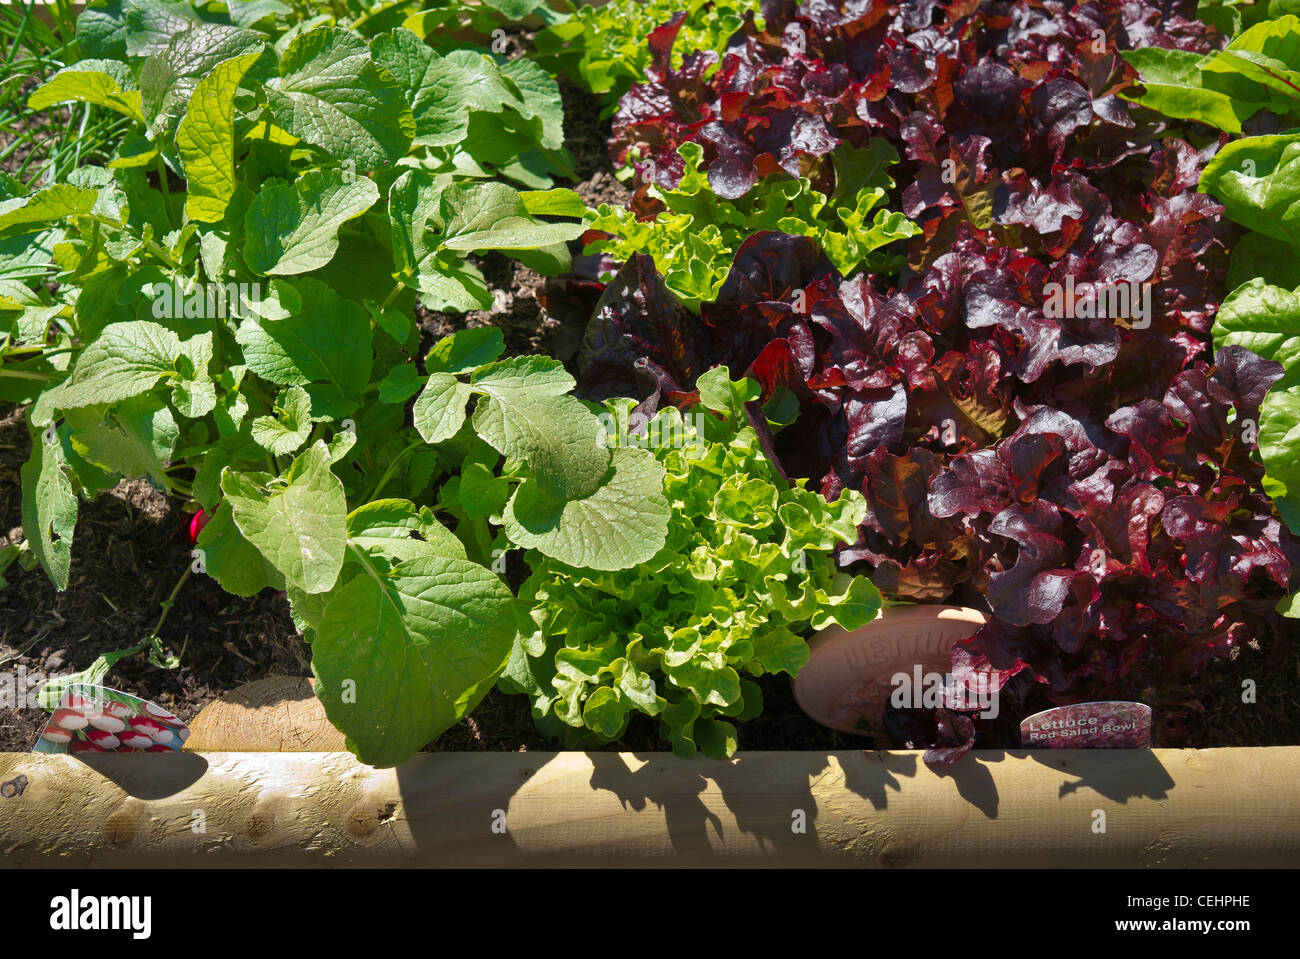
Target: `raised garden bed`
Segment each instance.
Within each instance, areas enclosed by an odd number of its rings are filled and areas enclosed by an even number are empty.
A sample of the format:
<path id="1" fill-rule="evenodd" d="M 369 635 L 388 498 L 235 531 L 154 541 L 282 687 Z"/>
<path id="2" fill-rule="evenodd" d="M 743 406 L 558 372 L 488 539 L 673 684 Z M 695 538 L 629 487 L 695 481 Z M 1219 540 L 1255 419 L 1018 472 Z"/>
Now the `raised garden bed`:
<path id="1" fill-rule="evenodd" d="M 775 752 L 742 754 L 729 761 L 685 760 L 662 754 L 551 752 L 421 755 L 395 769 L 375 770 L 346 753 L 188 753 L 156 757 L 0 755 L 0 776 L 28 775 L 23 798 L 5 802 L 3 832 L 8 866 L 80 868 L 115 867 L 651 867 L 1060 868 L 1293 867 L 1300 856 L 1300 832 L 1294 812 L 1300 802 L 1300 747 L 1197 750 L 1004 752 L 977 750 L 942 775 L 928 768 L 918 752 Z M 191 831 L 196 808 L 206 811 L 206 834 Z M 1093 830 L 1104 813 L 1106 833 Z"/>

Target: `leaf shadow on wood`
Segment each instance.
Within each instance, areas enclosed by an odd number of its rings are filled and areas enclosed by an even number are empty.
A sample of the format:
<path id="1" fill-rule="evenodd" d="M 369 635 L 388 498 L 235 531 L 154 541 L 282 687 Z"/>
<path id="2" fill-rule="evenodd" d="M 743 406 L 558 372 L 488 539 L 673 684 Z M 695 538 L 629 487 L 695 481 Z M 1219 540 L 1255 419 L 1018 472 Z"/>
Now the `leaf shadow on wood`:
<path id="1" fill-rule="evenodd" d="M 134 798 L 144 800 L 159 800 L 178 794 L 198 782 L 208 772 L 209 762 L 201 755 L 183 752 L 173 752 L 165 754 L 77 754 L 74 759 L 92 769 Z"/>

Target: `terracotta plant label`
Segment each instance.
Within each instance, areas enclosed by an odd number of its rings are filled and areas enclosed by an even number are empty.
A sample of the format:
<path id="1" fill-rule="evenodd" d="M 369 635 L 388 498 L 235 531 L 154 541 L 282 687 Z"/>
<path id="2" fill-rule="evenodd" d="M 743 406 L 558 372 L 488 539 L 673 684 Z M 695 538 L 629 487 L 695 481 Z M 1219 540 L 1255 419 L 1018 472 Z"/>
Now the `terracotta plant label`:
<path id="1" fill-rule="evenodd" d="M 180 750 L 190 733 L 187 725 L 167 710 L 132 695 L 100 686 L 73 683 L 68 687 L 37 742 L 34 751 L 44 753 L 120 752 L 168 752 Z"/>
<path id="2" fill-rule="evenodd" d="M 1109 701 L 1077 704 L 1050 709 L 1028 717 L 1021 722 L 1022 747 L 1031 748 L 1123 748 L 1136 749 L 1151 748 L 1151 710 L 1149 706 L 1134 702 Z"/>
<path id="3" fill-rule="evenodd" d="M 864 734 L 881 731 L 885 709 L 891 698 L 902 694 L 915 698 L 914 705 L 921 706 L 943 686 L 951 689 L 949 651 L 954 643 L 973 634 L 986 620 L 978 610 L 955 606 L 919 605 L 887 608 L 877 620 L 851 633 L 835 626 L 811 637 L 811 657 L 794 681 L 794 694 L 801 708 L 814 720 L 839 731 Z"/>

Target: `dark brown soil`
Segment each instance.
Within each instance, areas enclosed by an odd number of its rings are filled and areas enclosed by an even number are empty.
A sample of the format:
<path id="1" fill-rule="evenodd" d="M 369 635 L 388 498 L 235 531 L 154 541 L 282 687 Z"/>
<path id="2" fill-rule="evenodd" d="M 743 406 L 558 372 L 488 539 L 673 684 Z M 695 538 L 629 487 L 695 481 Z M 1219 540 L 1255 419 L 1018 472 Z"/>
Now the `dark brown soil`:
<path id="1" fill-rule="evenodd" d="M 6 573 L 10 585 L 0 591 L 0 668 L 9 673 L 64 674 L 86 668 L 101 654 L 134 645 L 150 633 L 160 616 L 161 606 L 189 565 L 188 517 L 175 502 L 142 481 L 132 481 L 82 505 L 75 533 L 70 588 L 59 594 L 39 567 L 27 572 L 14 563 Z M 183 585 L 160 633 L 170 650 L 181 654 L 181 665 L 173 671 L 151 665 L 143 652 L 116 663 L 105 684 L 149 699 L 188 720 L 213 699 L 243 683 L 268 675 L 303 675 L 310 671 L 305 649 L 290 620 L 286 600 L 269 591 L 250 599 L 233 598 L 207 577 L 193 576 Z M 19 470 L 31 450 L 22 412 L 6 405 L 0 409 L 0 528 L 7 542 L 22 541 Z M 30 750 L 47 715 L 41 710 L 0 707 L 0 751 Z"/>
<path id="2" fill-rule="evenodd" d="M 1284 646 L 1262 649 L 1257 645 L 1240 648 L 1234 658 L 1213 663 L 1203 676 L 1202 712 L 1193 714 L 1187 725 L 1189 745 L 1300 745 L 1300 642 L 1295 641 L 1297 630 L 1292 629 L 1292 642 Z M 1253 687 L 1254 702 L 1244 701 Z"/>

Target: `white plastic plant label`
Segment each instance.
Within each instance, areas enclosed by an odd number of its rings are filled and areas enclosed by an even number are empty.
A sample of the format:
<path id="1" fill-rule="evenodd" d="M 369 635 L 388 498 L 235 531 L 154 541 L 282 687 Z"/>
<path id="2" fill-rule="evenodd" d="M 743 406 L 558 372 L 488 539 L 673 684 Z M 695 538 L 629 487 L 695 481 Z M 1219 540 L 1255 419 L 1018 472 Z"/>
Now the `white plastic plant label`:
<path id="1" fill-rule="evenodd" d="M 1107 701 L 1076 704 L 1051 709 L 1029 716 L 1021 722 L 1022 746 L 1028 748 L 1119 748 L 1138 749 L 1151 748 L 1151 710 L 1149 706 L 1135 702 Z"/>
<path id="2" fill-rule="evenodd" d="M 157 752 L 178 751 L 190 735 L 187 725 L 167 710 L 129 694 L 101 686 L 76 684 L 68 686 L 33 750 L 42 753 Z"/>

